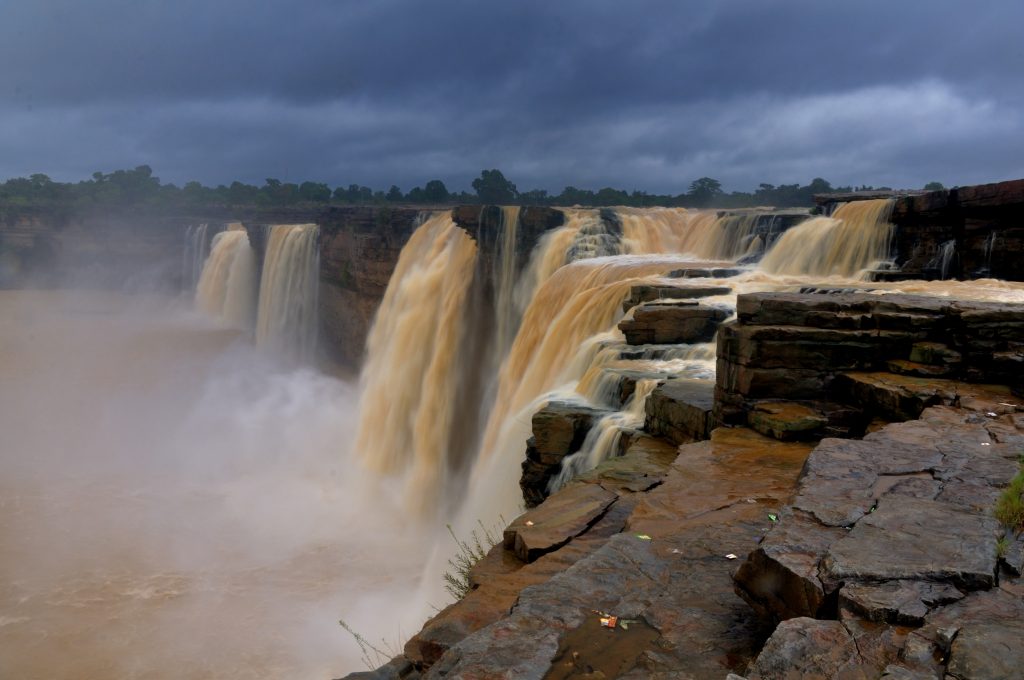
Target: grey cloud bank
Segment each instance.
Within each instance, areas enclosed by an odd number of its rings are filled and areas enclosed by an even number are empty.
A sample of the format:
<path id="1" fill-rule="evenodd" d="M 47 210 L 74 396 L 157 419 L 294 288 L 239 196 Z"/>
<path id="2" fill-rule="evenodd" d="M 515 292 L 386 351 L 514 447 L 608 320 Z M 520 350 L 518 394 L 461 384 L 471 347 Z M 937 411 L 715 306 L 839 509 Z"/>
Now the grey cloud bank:
<path id="1" fill-rule="evenodd" d="M 749 190 L 759 182 L 792 183 L 822 176 L 837 184 L 873 183 L 917 188 L 927 182 L 970 183 L 1024 176 L 1024 48 L 1015 33 L 1024 22 L 1024 4 L 998 1 L 975 8 L 959 2 L 857 3 L 765 2 L 521 2 L 313 0 L 295 3 L 18 0 L 0 6 L 0 178 L 43 172 L 63 181 L 84 178 L 95 171 L 150 164 L 165 181 L 219 184 L 237 179 L 260 184 L 265 177 L 410 188 L 436 177 L 461 190 L 485 167 L 500 167 L 521 189 L 606 186 L 680 193 L 697 176 L 716 176 L 728 189 Z"/>

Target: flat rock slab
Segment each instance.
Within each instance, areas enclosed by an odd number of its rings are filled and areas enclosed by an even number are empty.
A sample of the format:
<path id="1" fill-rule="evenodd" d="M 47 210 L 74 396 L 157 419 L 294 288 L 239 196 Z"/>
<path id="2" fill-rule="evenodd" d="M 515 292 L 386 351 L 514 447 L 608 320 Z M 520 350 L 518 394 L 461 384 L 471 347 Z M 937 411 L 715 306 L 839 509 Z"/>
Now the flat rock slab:
<path id="1" fill-rule="evenodd" d="M 868 678 L 877 677 L 876 672 L 862 664 L 854 638 L 839 621 L 825 621 L 808 618 L 795 618 L 780 623 L 751 667 L 747 676 L 748 680 L 799 680 L 805 678 Z"/>
<path id="2" fill-rule="evenodd" d="M 668 278 L 729 278 L 737 276 L 748 270 L 744 268 L 726 267 L 719 267 L 717 268 L 686 268 L 674 270 L 670 272 L 665 276 Z"/>
<path id="3" fill-rule="evenodd" d="M 952 643 L 946 677 L 958 680 L 1006 679 L 1019 678 L 1024 671 L 1024 626 L 1020 623 L 979 623 L 965 626 L 959 630 Z"/>
<path id="4" fill-rule="evenodd" d="M 513 521 L 504 532 L 504 546 L 525 562 L 532 562 L 542 555 L 557 549 L 584 532 L 601 517 L 618 497 L 615 493 L 593 484 L 571 485 Z"/>
<path id="5" fill-rule="evenodd" d="M 819 410 L 795 402 L 783 401 L 776 402 L 765 401 L 756 403 L 748 415 L 748 426 L 765 435 L 782 441 L 818 439 L 829 421 Z"/>
<path id="6" fill-rule="evenodd" d="M 996 540 L 1001 531 L 994 517 L 962 510 L 958 507 L 936 501 L 904 497 L 886 497 L 879 501 L 877 509 L 860 520 L 845 537 L 832 544 L 823 564 L 825 577 L 835 582 L 850 580 L 875 582 L 902 579 L 949 582 L 966 590 L 986 589 L 992 586 L 995 580 L 996 562 Z"/>
<path id="7" fill-rule="evenodd" d="M 668 304 L 646 303 L 635 308 L 631 319 L 625 319 L 619 323 L 619 328 L 624 334 L 628 343 L 632 345 L 676 343 L 687 344 L 708 342 L 713 338 L 719 324 L 729 317 L 729 312 L 721 308 L 696 304 Z"/>
<path id="8" fill-rule="evenodd" d="M 732 288 L 725 286 L 668 285 L 648 284 L 642 284 L 631 287 L 629 294 L 622 304 L 624 312 L 642 303 L 656 300 L 679 299 L 686 299 L 690 300 L 708 297 L 727 295 L 732 292 Z"/>
<path id="9" fill-rule="evenodd" d="M 682 447 L 662 485 L 635 495 L 636 506 L 622 531 L 564 571 L 541 584 L 524 589 L 509 615 L 456 644 L 426 673 L 425 678 L 459 677 L 530 678 L 557 677 L 563 663 L 572 657 L 572 646 L 580 631 L 592 630 L 597 610 L 640 621 L 635 643 L 610 645 L 600 660 L 625 678 L 724 677 L 729 671 L 742 671 L 766 634 L 732 590 L 730 574 L 735 563 L 725 556 L 752 544 L 767 524 L 765 507 L 777 507 L 788 495 L 810 446 L 779 443 L 740 427 L 707 441 Z M 541 557 L 535 565 L 553 559 L 582 539 L 576 538 L 565 548 Z M 616 636 L 624 631 L 602 629 L 593 632 Z M 753 465 L 764 471 L 753 479 L 748 473 Z M 583 660 L 591 653 L 589 647 L 578 650 Z M 629 498 L 623 495 L 607 515 Z"/>
<path id="10" fill-rule="evenodd" d="M 947 379 L 901 375 L 885 372 L 851 372 L 838 375 L 833 385 L 834 393 L 853 403 L 860 405 L 870 412 L 877 413 L 892 419 L 901 420 L 916 419 L 928 407 L 939 405 L 951 405 L 981 412 L 1001 414 L 1024 410 L 1024 399 L 1014 396 L 1008 386 L 971 384 Z"/>
<path id="11" fill-rule="evenodd" d="M 935 607 L 957 601 L 965 595 L 953 586 L 945 583 L 932 583 L 924 581 L 890 581 L 879 584 L 854 583 L 843 587 L 840 592 L 840 605 L 849 609 L 869 621 L 882 622 L 900 625 L 921 625 L 928 612 Z"/>
<path id="12" fill-rule="evenodd" d="M 1017 458 L 1024 442 L 1024 424 L 1017 414 L 994 416 L 946 407 L 926 409 L 920 420 L 889 425 L 859 440 L 823 439 L 807 459 L 793 504 L 778 513 L 778 523 L 735 573 L 738 592 L 760 613 L 779 619 L 821 615 L 833 595 L 868 620 L 902 624 L 916 620 L 969 591 L 993 587 L 996 574 L 996 540 L 1001 530 L 990 512 L 998 492 L 1018 470 Z"/>

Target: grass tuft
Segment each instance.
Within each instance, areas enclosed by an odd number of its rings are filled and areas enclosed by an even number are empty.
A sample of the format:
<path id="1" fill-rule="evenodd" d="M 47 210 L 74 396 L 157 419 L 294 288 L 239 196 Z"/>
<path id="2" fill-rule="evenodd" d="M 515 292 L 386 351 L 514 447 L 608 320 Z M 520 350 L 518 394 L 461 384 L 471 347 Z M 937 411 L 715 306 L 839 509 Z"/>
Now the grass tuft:
<path id="1" fill-rule="evenodd" d="M 455 556 L 448 560 L 451 571 L 444 571 L 445 589 L 457 600 L 462 599 L 472 588 L 470 580 L 470 572 L 473 566 L 486 555 L 489 550 L 500 541 L 496 534 L 501 535 L 497 528 L 493 533 L 478 519 L 479 532 L 475 529 L 471 532 L 469 541 L 464 541 L 459 539 L 450 525 L 446 525 L 449 533 L 459 549 Z M 499 518 L 503 526 L 505 519 Z"/>
<path id="2" fill-rule="evenodd" d="M 999 496 L 994 509 L 994 515 L 1007 530 L 1017 532 L 1024 530 L 1024 469 L 1021 469 Z"/>

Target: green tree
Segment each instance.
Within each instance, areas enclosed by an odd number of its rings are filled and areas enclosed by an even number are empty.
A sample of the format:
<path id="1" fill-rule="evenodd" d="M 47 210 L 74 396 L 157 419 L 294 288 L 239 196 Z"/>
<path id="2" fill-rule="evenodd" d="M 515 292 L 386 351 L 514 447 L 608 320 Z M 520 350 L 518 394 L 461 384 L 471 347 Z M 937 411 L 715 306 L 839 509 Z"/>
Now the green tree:
<path id="1" fill-rule="evenodd" d="M 940 182 L 936 181 L 932 181 L 925 184 L 923 188 L 926 191 L 940 191 L 945 189 L 944 185 Z"/>
<path id="2" fill-rule="evenodd" d="M 391 185 L 386 195 L 385 194 L 385 199 L 390 202 L 401 202 L 403 199 L 403 194 L 400 188 L 396 185 Z"/>
<path id="3" fill-rule="evenodd" d="M 423 196 L 426 203 L 443 203 L 449 200 L 449 193 L 446 187 L 442 181 L 435 179 L 427 182 L 423 190 Z"/>
<path id="4" fill-rule="evenodd" d="M 300 200 L 308 202 L 321 202 L 325 203 L 329 201 L 331 197 L 331 190 L 326 184 L 307 181 L 299 185 L 298 192 Z"/>
<path id="5" fill-rule="evenodd" d="M 719 196 L 723 193 L 720 181 L 707 177 L 703 177 L 692 182 L 687 193 L 688 202 L 692 205 L 698 207 L 708 207 Z"/>
<path id="6" fill-rule="evenodd" d="M 506 178 L 499 169 L 482 170 L 481 176 L 472 182 L 472 186 L 482 204 L 508 204 L 514 202 L 518 194 L 516 186 Z"/>

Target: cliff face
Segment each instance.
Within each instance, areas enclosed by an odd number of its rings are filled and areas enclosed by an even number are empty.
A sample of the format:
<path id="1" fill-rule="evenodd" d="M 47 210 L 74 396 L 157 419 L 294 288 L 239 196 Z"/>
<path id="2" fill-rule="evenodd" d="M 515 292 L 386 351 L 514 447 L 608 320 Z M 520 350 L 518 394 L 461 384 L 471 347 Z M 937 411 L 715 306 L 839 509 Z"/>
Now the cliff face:
<path id="1" fill-rule="evenodd" d="M 185 228 L 194 221 L 188 218 L 133 215 L 100 215 L 68 217 L 45 209 L 5 210 L 0 216 L 0 287 L 69 287 L 114 288 L 132 291 L 177 291 L 180 286 Z"/>
<path id="2" fill-rule="evenodd" d="M 320 217 L 320 348 L 329 358 L 349 366 L 358 366 L 363 356 L 365 340 L 402 248 L 416 228 L 419 210 L 404 208 L 378 208 L 355 207 L 330 210 Z"/>
<path id="3" fill-rule="evenodd" d="M 1024 252 L 1024 223 L 1020 222 L 1024 208 L 1024 179 L 922 193 L 898 198 L 893 210 L 892 222 L 896 227 L 893 245 L 898 272 L 877 272 L 878 278 L 923 279 L 951 278 L 963 279 L 992 278 L 1019 281 L 1024 280 L 1024 268 L 1021 257 Z M 872 195 L 854 196 L 835 195 L 820 197 L 822 204 L 839 200 L 877 197 Z"/>

